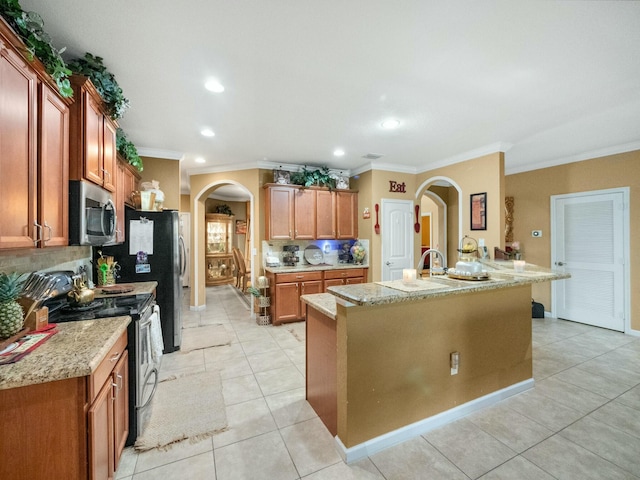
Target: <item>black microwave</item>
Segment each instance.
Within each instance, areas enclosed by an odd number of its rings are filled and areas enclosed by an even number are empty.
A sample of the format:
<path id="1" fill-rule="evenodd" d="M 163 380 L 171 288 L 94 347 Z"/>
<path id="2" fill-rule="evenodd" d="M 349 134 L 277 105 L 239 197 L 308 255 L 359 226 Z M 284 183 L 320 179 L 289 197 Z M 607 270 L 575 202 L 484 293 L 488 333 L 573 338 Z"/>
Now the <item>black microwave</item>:
<path id="1" fill-rule="evenodd" d="M 69 245 L 86 245 L 101 246 L 115 244 L 117 219 L 115 206 L 110 192 L 96 185 L 86 181 L 72 180 L 69 184 Z"/>

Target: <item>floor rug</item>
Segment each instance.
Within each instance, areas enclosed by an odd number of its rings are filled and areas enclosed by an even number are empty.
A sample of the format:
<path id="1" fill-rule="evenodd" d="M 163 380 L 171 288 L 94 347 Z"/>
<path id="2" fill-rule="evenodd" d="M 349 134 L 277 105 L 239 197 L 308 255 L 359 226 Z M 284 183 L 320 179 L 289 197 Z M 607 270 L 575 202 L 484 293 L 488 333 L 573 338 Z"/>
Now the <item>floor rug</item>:
<path id="1" fill-rule="evenodd" d="M 227 421 L 219 372 L 214 371 L 188 375 L 160 382 L 157 389 L 151 405 L 151 413 L 149 423 L 142 435 L 137 438 L 134 446 L 137 451 L 146 451 L 154 448 L 167 449 L 173 444 L 188 439 L 192 442 L 196 442 L 227 429 Z"/>
<path id="2" fill-rule="evenodd" d="M 182 334 L 182 343 L 180 349 L 181 353 L 186 353 L 195 350 L 218 346 L 227 345 L 231 344 L 231 336 L 223 325 L 218 324 L 208 325 L 193 328 L 183 329 Z"/>

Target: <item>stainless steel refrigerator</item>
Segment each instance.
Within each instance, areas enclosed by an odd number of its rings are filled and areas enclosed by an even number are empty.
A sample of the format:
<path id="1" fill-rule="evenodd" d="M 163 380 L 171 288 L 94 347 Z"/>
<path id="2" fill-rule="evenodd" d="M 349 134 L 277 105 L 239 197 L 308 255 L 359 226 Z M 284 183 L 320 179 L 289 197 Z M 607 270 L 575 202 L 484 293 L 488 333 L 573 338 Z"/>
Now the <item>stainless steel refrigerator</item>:
<path id="1" fill-rule="evenodd" d="M 153 211 L 139 211 L 126 208 L 125 217 L 126 241 L 119 245 L 94 248 L 94 257 L 100 249 L 104 255 L 113 255 L 120 266 L 119 276 L 115 283 L 157 281 L 156 301 L 159 306 L 164 346 L 164 354 L 179 350 L 181 343 L 181 332 L 182 328 L 181 309 L 182 285 L 181 276 L 186 264 L 184 243 L 179 232 L 179 212 L 175 210 Z M 137 250 L 136 245 L 146 245 L 147 249 L 151 244 L 153 253 L 142 255 L 138 252 L 131 254 L 131 242 Z M 140 228 L 144 224 L 150 228 Z M 152 222 L 152 228 L 148 222 Z"/>

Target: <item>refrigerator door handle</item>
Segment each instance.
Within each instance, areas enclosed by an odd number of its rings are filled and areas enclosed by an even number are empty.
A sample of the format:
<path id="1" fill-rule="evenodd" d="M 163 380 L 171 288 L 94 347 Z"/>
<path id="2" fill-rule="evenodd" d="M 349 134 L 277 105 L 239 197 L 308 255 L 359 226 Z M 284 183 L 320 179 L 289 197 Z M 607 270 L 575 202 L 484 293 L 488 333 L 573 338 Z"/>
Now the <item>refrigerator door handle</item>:
<path id="1" fill-rule="evenodd" d="M 181 236 L 179 237 L 180 253 L 180 275 L 181 277 L 185 274 L 187 262 L 186 257 L 186 249 L 183 237 Z"/>

